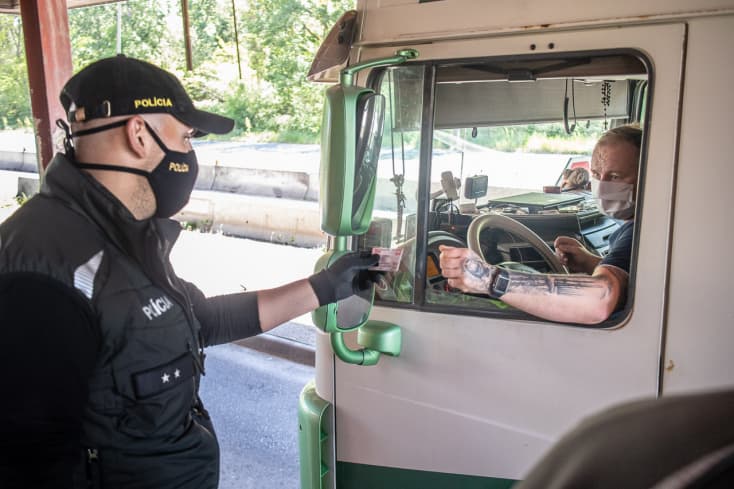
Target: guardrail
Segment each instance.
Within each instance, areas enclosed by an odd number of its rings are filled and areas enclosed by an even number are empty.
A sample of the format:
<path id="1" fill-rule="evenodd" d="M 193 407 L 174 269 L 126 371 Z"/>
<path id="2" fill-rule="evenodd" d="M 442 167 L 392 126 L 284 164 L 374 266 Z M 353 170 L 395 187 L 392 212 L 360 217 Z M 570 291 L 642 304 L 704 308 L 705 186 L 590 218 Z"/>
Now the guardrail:
<path id="1" fill-rule="evenodd" d="M 215 164 L 211 165 L 202 164 L 190 202 L 175 218 L 189 227 L 241 237 L 306 247 L 322 246 L 326 244 L 326 235 L 320 230 L 319 191 L 319 174 L 302 171 L 273 170 L 260 168 L 248 168 Z M 34 152 L 20 152 L 0 151 L 0 170 L 4 170 L 4 176 L 0 181 L 0 198 L 7 200 L 19 195 L 31 196 L 39 190 L 36 157 Z M 383 176 L 376 200 L 376 208 L 395 211 L 396 206 L 395 187 Z M 403 190 L 412 194 L 416 191 L 415 182 L 408 182 Z"/>
<path id="2" fill-rule="evenodd" d="M 318 176 L 304 172 L 244 168 L 215 165 L 201 165 L 195 188 L 189 203 L 175 218 L 191 228 L 221 232 L 230 235 L 306 247 L 316 247 L 326 244 L 326 237 L 320 228 L 320 215 L 318 207 Z M 5 202 L 18 195 L 31 196 L 38 191 L 39 186 L 35 153 L 0 151 L 0 170 L 4 170 L 0 185 L 0 196 Z"/>

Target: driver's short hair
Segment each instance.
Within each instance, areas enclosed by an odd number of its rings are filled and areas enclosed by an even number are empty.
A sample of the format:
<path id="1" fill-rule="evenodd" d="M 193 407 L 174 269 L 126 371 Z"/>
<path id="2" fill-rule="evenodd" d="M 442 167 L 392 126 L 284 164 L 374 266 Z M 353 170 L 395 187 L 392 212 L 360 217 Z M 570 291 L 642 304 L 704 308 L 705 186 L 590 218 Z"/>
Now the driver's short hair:
<path id="1" fill-rule="evenodd" d="M 597 144 L 599 146 L 611 143 L 626 142 L 631 144 L 636 147 L 638 151 L 641 149 L 642 131 L 639 124 L 627 124 L 610 129 L 603 134 L 598 141 Z"/>

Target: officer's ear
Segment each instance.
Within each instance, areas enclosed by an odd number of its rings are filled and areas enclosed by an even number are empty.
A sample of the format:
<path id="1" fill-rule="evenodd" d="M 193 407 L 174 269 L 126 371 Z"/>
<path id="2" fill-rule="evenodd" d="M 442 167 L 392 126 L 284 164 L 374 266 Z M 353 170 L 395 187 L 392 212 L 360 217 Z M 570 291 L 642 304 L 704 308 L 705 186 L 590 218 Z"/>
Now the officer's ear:
<path id="1" fill-rule="evenodd" d="M 131 152 L 135 154 L 139 158 L 146 158 L 151 149 L 153 141 L 148 132 L 143 118 L 139 116 L 135 116 L 130 118 L 125 126 L 126 136 L 128 146 Z"/>

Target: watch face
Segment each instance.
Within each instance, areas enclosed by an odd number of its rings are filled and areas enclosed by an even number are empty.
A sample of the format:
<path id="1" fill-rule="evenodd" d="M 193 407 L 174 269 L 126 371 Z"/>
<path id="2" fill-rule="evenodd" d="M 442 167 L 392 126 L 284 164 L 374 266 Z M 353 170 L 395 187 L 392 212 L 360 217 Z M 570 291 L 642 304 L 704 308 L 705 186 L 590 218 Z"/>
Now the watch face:
<path id="1" fill-rule="evenodd" d="M 490 296 L 494 298 L 500 298 L 506 291 L 509 284 L 509 273 L 503 269 L 499 269 L 493 279 L 491 284 L 490 291 Z"/>

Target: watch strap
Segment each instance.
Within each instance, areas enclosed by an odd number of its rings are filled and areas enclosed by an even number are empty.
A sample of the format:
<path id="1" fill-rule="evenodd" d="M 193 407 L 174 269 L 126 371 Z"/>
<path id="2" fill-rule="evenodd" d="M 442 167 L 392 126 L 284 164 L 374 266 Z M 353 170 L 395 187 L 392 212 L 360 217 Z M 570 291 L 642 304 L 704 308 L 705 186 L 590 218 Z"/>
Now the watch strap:
<path id="1" fill-rule="evenodd" d="M 493 274 L 489 289 L 489 296 L 495 299 L 501 298 L 506 292 L 510 282 L 509 274 L 507 270 L 496 266 L 496 272 Z"/>

